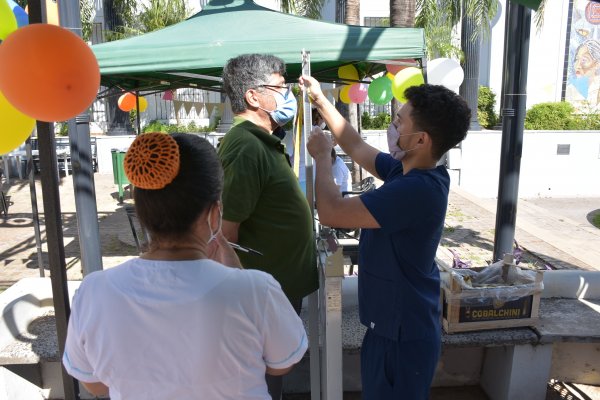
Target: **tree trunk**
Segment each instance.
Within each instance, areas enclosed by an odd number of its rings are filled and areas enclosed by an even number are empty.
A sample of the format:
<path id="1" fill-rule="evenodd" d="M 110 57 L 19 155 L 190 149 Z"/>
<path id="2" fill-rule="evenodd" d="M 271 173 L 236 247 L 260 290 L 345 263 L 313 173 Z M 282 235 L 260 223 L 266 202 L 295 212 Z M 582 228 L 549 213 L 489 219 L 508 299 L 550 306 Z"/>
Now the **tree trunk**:
<path id="1" fill-rule="evenodd" d="M 464 76 L 464 80 L 460 88 L 459 92 L 468 104 L 471 111 L 471 119 L 470 130 L 481 130 L 479 123 L 477 114 L 478 108 L 478 91 L 480 51 L 481 40 L 478 35 L 473 41 L 473 33 L 476 28 L 472 18 L 466 14 L 465 6 L 463 6 L 463 14 L 461 28 L 461 47 L 466 59 L 463 64 Z"/>
<path id="2" fill-rule="evenodd" d="M 390 0 L 390 27 L 414 27 L 415 15 L 415 0 Z"/>
<path id="3" fill-rule="evenodd" d="M 415 8 L 416 10 L 415 0 L 390 0 L 390 27 L 414 27 L 415 19 Z M 400 104 L 394 97 L 391 103 L 391 115 L 393 120 L 395 115 L 399 112 Z"/>

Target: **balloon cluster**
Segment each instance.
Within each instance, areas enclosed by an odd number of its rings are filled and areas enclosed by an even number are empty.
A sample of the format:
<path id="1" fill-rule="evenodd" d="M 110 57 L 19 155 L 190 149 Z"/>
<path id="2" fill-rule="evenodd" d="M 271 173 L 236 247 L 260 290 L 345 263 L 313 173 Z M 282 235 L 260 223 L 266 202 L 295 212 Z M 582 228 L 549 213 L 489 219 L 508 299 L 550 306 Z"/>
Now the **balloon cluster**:
<path id="1" fill-rule="evenodd" d="M 370 82 L 368 86 L 363 83 L 351 83 L 359 81 L 358 70 L 352 65 L 346 65 L 338 68 L 338 77 L 351 85 L 342 87 L 339 95 L 340 101 L 347 103 L 361 103 L 368 97 L 372 103 L 379 105 L 388 104 L 394 97 L 403 104 L 407 101 L 404 95 L 406 89 L 412 86 L 418 86 L 424 84 L 424 77 L 422 72 L 419 68 L 393 64 L 386 64 L 386 73 Z M 453 59 L 445 58 L 439 58 L 428 62 L 428 80 L 430 84 L 442 85 L 457 92 L 464 78 L 464 73 L 459 63 Z M 414 61 L 402 59 L 396 61 L 406 63 Z"/>
<path id="2" fill-rule="evenodd" d="M 359 75 L 357 69 L 352 65 L 345 65 L 338 68 L 338 77 L 348 84 L 348 85 L 343 86 L 339 95 L 340 101 L 346 104 L 355 103 L 363 103 L 367 96 L 367 86 L 363 83 L 357 82 L 359 79 Z"/>
<path id="3" fill-rule="evenodd" d="M 36 24 L 28 25 L 28 17 L 25 11 L 11 0 L 0 0 L 0 73 L 0 120 L 3 124 L 3 129 L 0 133 L 0 154 L 4 154 L 16 148 L 31 134 L 36 120 L 51 122 L 71 119 L 88 108 L 95 99 L 100 83 L 100 74 L 97 61 L 89 46 L 78 36 L 66 29 L 57 26 L 45 24 Z"/>
<path id="4" fill-rule="evenodd" d="M 131 111 L 136 109 L 136 104 L 139 100 L 139 111 L 142 112 L 146 111 L 148 104 L 146 97 L 139 97 L 139 98 L 135 95 L 129 92 L 127 92 L 120 96 L 118 100 L 118 106 L 122 111 L 127 112 Z"/>
<path id="5" fill-rule="evenodd" d="M 340 100 L 346 104 L 353 103 L 361 103 L 365 101 L 367 97 L 375 104 L 382 105 L 391 101 L 393 96 L 401 102 L 407 102 L 403 95 L 407 87 L 423 84 L 424 80 L 420 69 L 412 67 L 408 67 L 400 65 L 390 64 L 386 65 L 387 74 L 373 80 L 367 85 L 359 82 L 358 70 L 352 65 L 346 65 L 339 68 L 338 73 L 339 78 L 351 85 L 342 87 L 339 96 Z M 411 60 L 397 60 L 404 62 L 413 61 Z"/>

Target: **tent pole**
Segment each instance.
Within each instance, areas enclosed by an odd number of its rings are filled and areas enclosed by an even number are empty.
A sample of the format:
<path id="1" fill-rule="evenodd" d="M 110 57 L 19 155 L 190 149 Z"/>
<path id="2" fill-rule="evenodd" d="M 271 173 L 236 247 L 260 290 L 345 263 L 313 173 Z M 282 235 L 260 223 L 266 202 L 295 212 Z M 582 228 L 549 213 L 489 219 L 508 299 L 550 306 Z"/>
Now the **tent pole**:
<path id="1" fill-rule="evenodd" d="M 141 133 L 140 111 L 139 102 L 139 91 L 136 91 L 136 117 L 137 131 L 137 135 L 140 135 Z"/>
<path id="2" fill-rule="evenodd" d="M 310 375 L 311 400 L 321 400 L 321 371 L 319 341 L 319 299 L 320 289 L 308 295 L 309 321 L 308 319 L 309 335 Z M 314 208 L 313 169 L 311 156 L 305 151 L 306 196 L 311 211 L 311 215 L 314 222 Z M 300 149 L 306 146 L 306 139 L 310 133 L 312 125 L 312 112 L 309 99 L 305 90 L 302 95 L 303 107 L 303 127 L 302 140 L 300 144 Z M 310 75 L 310 53 L 303 50 L 301 54 L 302 58 L 302 75 Z M 295 157 L 299 157 L 302 152 L 300 151 Z"/>

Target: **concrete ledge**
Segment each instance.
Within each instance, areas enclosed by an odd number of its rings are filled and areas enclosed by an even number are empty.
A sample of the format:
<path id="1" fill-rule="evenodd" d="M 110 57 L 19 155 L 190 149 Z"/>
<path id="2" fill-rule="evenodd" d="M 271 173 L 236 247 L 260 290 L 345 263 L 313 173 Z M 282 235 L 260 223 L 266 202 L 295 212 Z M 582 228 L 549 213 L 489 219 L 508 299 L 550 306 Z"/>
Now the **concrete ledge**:
<path id="1" fill-rule="evenodd" d="M 540 321 L 535 330 L 539 334 L 541 343 L 567 342 L 592 343 L 600 343 L 600 300 L 570 299 L 565 299 L 557 298 L 555 299 L 543 299 L 540 303 Z M 600 359 L 600 352 L 598 356 Z"/>

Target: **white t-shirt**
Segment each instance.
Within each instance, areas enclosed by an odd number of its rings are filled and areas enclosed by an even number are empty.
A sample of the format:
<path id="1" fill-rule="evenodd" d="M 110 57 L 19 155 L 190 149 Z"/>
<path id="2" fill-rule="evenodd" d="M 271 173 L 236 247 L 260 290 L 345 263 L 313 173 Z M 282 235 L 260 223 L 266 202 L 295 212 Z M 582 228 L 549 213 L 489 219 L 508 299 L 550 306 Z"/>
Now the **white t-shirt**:
<path id="1" fill-rule="evenodd" d="M 307 348 L 307 338 L 302 323 L 273 277 L 261 271 L 229 268 L 211 260 L 183 261 L 156 261 L 133 259 L 117 267 L 91 274 L 85 278 L 74 296 L 63 362 L 68 373 L 84 382 L 101 382 L 110 387 L 111 400 L 128 399 L 243 399 L 270 400 L 265 381 L 266 366 L 277 369 L 287 368 L 300 361 Z"/>
<path id="2" fill-rule="evenodd" d="M 333 177 L 336 185 L 340 186 L 340 190 L 343 192 L 352 190 L 352 185 L 349 170 L 343 160 L 337 155 L 332 168 Z"/>

